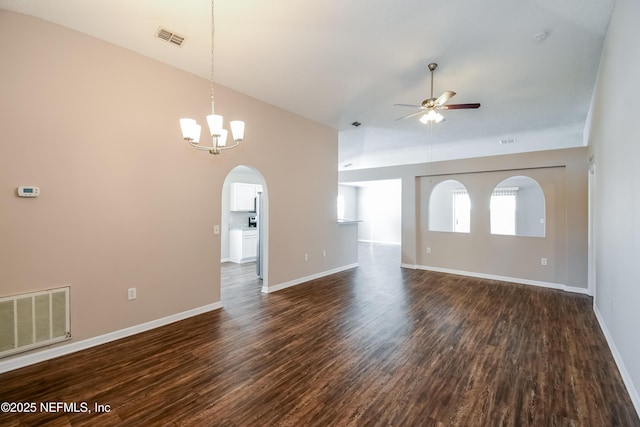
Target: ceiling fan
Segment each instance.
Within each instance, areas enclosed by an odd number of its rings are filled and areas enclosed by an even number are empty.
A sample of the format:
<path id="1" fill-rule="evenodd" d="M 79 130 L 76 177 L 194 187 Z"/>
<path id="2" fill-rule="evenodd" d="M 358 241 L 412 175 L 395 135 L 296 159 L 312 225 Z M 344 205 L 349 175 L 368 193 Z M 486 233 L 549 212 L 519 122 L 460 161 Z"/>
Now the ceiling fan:
<path id="1" fill-rule="evenodd" d="M 454 104 L 447 105 L 446 102 L 456 94 L 454 91 L 446 91 L 437 98 L 433 98 L 433 80 L 434 70 L 439 66 L 435 63 L 431 63 L 427 66 L 431 73 L 431 94 L 429 99 L 422 101 L 421 105 L 405 104 L 394 104 L 394 106 L 416 108 L 418 108 L 418 110 L 395 120 L 398 121 L 419 115 L 422 115 L 419 120 L 423 123 L 440 123 L 446 119 L 437 110 L 471 109 L 476 109 L 480 107 L 480 103 Z"/>

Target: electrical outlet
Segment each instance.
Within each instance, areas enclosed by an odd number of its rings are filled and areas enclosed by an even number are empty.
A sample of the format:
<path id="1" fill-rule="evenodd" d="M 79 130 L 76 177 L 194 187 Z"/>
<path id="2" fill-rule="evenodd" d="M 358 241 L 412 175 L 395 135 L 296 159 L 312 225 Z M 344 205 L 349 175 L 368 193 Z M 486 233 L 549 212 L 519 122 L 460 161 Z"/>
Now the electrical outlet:
<path id="1" fill-rule="evenodd" d="M 431 248 L 429 247 L 426 248 L 426 253 L 429 254 L 431 253 Z"/>
<path id="2" fill-rule="evenodd" d="M 327 256 L 326 251 L 327 250 L 323 250 L 322 253 L 322 257 L 325 258 L 326 258 L 326 254 Z"/>
<path id="3" fill-rule="evenodd" d="M 220 233 L 220 225 L 214 225 L 214 227 L 213 231 L 215 235 L 219 235 Z"/>
<path id="4" fill-rule="evenodd" d="M 541 258 L 541 264 L 542 266 L 546 266 L 548 265 L 548 261 L 547 258 Z"/>
<path id="5" fill-rule="evenodd" d="M 137 298 L 137 291 L 135 287 L 133 288 L 129 288 L 128 291 L 128 300 L 133 300 Z"/>
<path id="6" fill-rule="evenodd" d="M 308 254 L 305 254 L 304 256 L 304 260 L 307 261 L 309 261 L 309 257 Z"/>

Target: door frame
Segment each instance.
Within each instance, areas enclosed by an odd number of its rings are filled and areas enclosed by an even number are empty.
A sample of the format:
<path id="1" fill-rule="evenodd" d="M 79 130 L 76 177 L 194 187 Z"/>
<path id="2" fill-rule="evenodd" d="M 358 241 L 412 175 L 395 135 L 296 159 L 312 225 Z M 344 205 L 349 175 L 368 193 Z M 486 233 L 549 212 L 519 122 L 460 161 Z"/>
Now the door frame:
<path id="1" fill-rule="evenodd" d="M 591 163 L 588 170 L 588 292 L 593 298 L 594 308 L 596 305 L 596 299 L 597 295 L 596 288 L 596 243 L 596 235 L 595 231 L 596 217 L 596 165 Z"/>

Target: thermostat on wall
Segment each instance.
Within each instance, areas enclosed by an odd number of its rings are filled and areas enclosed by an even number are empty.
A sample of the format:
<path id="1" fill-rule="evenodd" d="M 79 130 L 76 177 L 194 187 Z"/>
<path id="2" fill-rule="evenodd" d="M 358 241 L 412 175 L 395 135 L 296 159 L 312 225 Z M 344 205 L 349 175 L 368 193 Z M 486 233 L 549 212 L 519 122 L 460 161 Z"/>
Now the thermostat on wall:
<path id="1" fill-rule="evenodd" d="M 40 192 L 40 191 L 39 187 L 31 186 L 21 186 L 19 187 L 18 188 L 18 196 L 21 197 L 38 197 Z"/>

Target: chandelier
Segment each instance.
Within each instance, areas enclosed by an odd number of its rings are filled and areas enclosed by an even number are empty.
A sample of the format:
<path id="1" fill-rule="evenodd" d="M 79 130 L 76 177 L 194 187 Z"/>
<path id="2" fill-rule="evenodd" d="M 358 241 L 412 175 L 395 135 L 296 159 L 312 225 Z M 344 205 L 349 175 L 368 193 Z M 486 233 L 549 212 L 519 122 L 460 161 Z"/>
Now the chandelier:
<path id="1" fill-rule="evenodd" d="M 224 150 L 230 149 L 236 147 L 244 138 L 244 121 L 230 121 L 233 144 L 227 145 L 227 141 L 228 131 L 223 128 L 223 116 L 215 114 L 214 105 L 214 36 L 215 30 L 214 7 L 214 0 L 211 0 L 211 50 L 210 54 L 211 58 L 210 81 L 211 107 L 211 114 L 206 117 L 207 122 L 212 140 L 212 145 L 208 146 L 200 145 L 201 126 L 194 119 L 186 118 L 180 119 L 180 123 L 183 139 L 188 142 L 191 146 L 199 150 L 207 151 L 211 154 L 215 155 L 219 154 Z"/>

